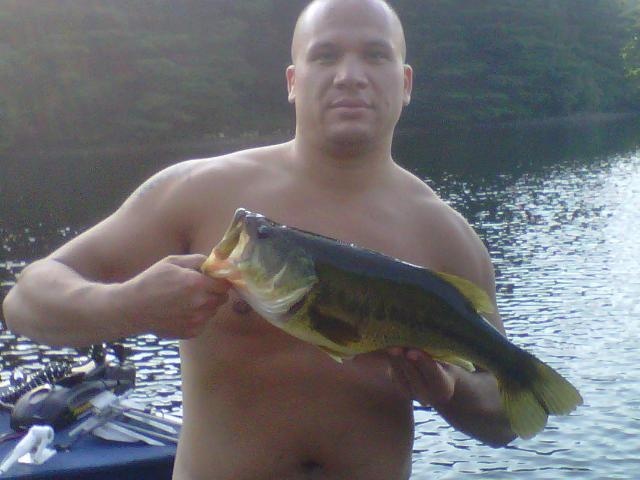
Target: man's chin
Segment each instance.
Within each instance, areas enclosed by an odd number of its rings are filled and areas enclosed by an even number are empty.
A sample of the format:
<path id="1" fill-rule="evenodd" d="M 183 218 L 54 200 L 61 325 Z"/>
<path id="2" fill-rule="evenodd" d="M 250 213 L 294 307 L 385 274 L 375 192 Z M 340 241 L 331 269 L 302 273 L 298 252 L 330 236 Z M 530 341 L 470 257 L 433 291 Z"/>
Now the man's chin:
<path id="1" fill-rule="evenodd" d="M 365 129 L 351 128 L 353 129 L 342 129 L 339 131 L 330 132 L 327 136 L 328 143 L 332 146 L 333 149 L 348 152 L 352 151 L 356 153 L 360 151 L 366 151 L 371 149 L 376 142 L 376 137 L 369 131 Z"/>

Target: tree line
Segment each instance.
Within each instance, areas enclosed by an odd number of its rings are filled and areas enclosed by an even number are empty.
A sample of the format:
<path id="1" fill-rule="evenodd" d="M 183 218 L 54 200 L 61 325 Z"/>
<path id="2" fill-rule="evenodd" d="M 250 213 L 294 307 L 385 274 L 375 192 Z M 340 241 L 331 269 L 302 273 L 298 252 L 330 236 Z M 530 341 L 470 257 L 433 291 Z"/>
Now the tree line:
<path id="1" fill-rule="evenodd" d="M 290 61 L 290 39 L 295 18 L 307 0 L 219 0 L 178 2 L 170 0 L 82 0 L 0 0 L 0 146 L 6 148 L 33 145 L 71 144 L 88 145 L 130 142 L 151 143 L 290 131 L 293 125 L 291 108 L 286 101 L 284 70 Z M 416 77 L 412 102 L 403 119 L 402 127 L 418 128 L 436 124 L 498 123 L 563 116 L 588 112 L 625 112 L 639 109 L 640 45 L 636 0 L 489 0 L 477 3 L 464 0 L 391 0 L 403 21 L 408 43 L 408 61 L 414 68 Z"/>

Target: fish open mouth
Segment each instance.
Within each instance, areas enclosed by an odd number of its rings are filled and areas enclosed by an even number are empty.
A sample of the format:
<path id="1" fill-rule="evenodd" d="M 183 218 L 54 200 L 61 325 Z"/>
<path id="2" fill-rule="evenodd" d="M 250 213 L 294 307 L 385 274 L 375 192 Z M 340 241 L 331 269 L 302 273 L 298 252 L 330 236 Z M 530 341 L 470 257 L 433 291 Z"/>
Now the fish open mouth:
<path id="1" fill-rule="evenodd" d="M 237 247 L 240 241 L 241 236 L 244 229 L 246 219 L 249 212 L 244 209 L 237 209 L 233 219 L 222 239 L 214 248 L 215 257 L 219 259 L 227 259 Z"/>
<path id="2" fill-rule="evenodd" d="M 258 312 L 271 320 L 284 318 L 295 305 L 294 311 L 301 306 L 301 302 L 317 280 L 312 259 L 292 238 L 292 231 L 283 226 L 276 224 L 262 215 L 238 208 L 229 227 L 206 261 L 201 265 L 201 271 L 210 277 L 224 279 L 232 283 L 239 295 L 243 298 Z"/>
<path id="3" fill-rule="evenodd" d="M 229 227 L 225 233 L 222 239 L 214 248 L 211 254 L 201 266 L 201 271 L 210 276 L 216 278 L 224 278 L 230 281 L 235 285 L 241 283 L 241 274 L 237 266 L 237 260 L 246 255 L 245 251 L 250 241 L 249 237 L 245 231 L 246 219 L 249 212 L 243 209 L 238 209 L 235 213 L 234 217 Z"/>

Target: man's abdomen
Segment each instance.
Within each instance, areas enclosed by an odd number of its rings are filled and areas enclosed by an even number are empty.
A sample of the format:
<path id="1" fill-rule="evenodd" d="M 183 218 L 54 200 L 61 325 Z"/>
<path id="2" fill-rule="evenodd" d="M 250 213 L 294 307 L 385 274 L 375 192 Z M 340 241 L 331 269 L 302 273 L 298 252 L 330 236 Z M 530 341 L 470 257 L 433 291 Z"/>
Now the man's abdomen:
<path id="1" fill-rule="evenodd" d="M 412 401 L 390 379 L 385 355 L 369 355 L 339 364 L 317 349 L 290 337 L 258 318 L 241 320 L 257 323 L 255 333 L 240 338 L 229 330 L 211 331 L 199 338 L 182 344 L 184 423 L 174 474 L 174 480 L 345 479 L 403 479 L 409 477 L 413 435 Z"/>

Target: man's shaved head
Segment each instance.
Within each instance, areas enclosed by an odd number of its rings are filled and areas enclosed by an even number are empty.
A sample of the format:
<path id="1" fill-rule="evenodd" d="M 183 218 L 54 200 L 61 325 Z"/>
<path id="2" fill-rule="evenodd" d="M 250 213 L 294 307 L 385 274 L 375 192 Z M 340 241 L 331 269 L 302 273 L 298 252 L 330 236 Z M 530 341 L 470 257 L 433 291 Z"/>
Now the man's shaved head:
<path id="1" fill-rule="evenodd" d="M 412 68 L 404 63 L 406 50 L 403 29 L 398 16 L 385 0 L 313 0 L 303 11 L 297 21 L 292 43 L 292 64 L 286 70 L 288 100 L 296 106 L 296 138 L 301 144 L 312 145 L 334 156 L 357 156 L 379 148 L 387 156 L 394 130 L 403 108 L 409 103 L 413 80 Z"/>
<path id="2" fill-rule="evenodd" d="M 391 5 L 384 0 L 313 0 L 305 7 L 299 16 L 296 23 L 293 36 L 291 50 L 292 61 L 295 65 L 297 56 L 302 46 L 302 41 L 303 33 L 310 28 L 310 23 L 318 16 L 322 16 L 326 10 L 345 6 L 348 4 L 357 4 L 367 5 L 369 9 L 375 8 L 384 10 L 390 23 L 391 29 L 393 33 L 393 40 L 401 54 L 404 62 L 406 55 L 406 46 L 403 27 L 398 15 Z"/>

